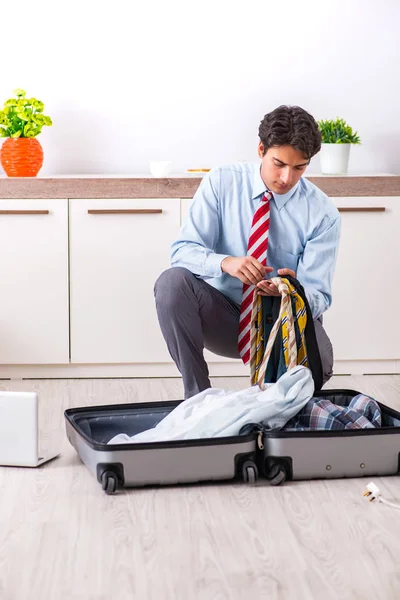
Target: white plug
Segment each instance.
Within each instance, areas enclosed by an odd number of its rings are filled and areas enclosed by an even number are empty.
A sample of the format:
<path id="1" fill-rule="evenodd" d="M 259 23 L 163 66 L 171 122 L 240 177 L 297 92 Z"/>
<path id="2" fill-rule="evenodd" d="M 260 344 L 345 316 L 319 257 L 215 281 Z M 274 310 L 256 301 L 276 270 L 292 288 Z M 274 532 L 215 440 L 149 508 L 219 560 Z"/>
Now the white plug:
<path id="1" fill-rule="evenodd" d="M 381 493 L 378 487 L 372 482 L 370 482 L 366 487 L 366 491 L 364 492 L 364 496 L 368 497 L 369 501 L 373 501 L 381 496 Z"/>
<path id="2" fill-rule="evenodd" d="M 400 505 L 389 501 L 382 497 L 381 493 L 378 487 L 371 481 L 366 487 L 366 491 L 364 492 L 364 496 L 368 497 L 370 501 L 377 500 L 378 503 L 384 504 L 393 508 L 400 509 Z"/>

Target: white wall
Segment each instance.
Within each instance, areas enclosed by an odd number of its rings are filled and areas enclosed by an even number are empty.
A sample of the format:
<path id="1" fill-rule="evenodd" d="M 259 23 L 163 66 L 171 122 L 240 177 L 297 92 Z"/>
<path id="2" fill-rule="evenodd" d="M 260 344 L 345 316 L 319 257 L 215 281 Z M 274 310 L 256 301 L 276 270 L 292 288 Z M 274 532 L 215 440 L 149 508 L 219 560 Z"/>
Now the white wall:
<path id="1" fill-rule="evenodd" d="M 189 0 L 113 0 L 66 0 L 62 3 L 47 0 L 2 2 L 0 104 L 18 87 L 42 100 L 54 123 L 53 127 L 44 129 L 40 137 L 45 153 L 45 162 L 41 174 L 88 173 L 124 173 L 147 172 L 149 160 L 172 159 L 177 173 L 188 167 L 207 167 L 236 160 L 255 160 L 259 123 L 264 114 L 282 103 L 302 105 L 317 118 L 343 117 L 359 132 L 364 145 L 352 149 L 350 171 L 400 173 L 400 123 L 399 114 L 400 70 L 398 65 L 400 44 L 400 0 L 285 0 L 220 0 L 196 2 Z M 309 170 L 318 172 L 318 157 Z"/>

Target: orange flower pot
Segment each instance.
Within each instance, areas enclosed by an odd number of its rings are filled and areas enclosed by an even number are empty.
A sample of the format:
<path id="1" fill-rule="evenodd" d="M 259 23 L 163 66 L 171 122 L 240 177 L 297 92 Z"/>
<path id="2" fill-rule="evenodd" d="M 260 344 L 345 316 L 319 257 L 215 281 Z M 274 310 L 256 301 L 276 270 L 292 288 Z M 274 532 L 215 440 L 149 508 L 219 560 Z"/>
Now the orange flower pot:
<path id="1" fill-rule="evenodd" d="M 35 138 L 7 138 L 2 145 L 0 153 L 0 162 L 7 176 L 12 177 L 35 177 L 41 168 L 43 163 L 43 150 L 39 141 Z"/>

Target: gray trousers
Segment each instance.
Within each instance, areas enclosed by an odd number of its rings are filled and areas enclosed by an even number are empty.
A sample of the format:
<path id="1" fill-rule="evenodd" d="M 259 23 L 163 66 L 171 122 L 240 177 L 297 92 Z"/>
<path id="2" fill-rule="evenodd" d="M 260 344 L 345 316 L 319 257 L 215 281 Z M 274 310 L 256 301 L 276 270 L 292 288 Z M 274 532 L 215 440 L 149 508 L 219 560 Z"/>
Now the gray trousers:
<path id="1" fill-rule="evenodd" d="M 154 292 L 159 324 L 170 354 L 182 376 L 186 399 L 210 387 L 208 367 L 203 355 L 204 348 L 224 357 L 240 358 L 237 347 L 240 307 L 202 279 L 198 278 L 185 268 L 173 267 L 163 272 L 156 282 Z M 333 352 L 332 345 L 320 321 L 316 320 L 314 324 L 323 367 L 323 380 L 324 384 L 332 376 L 333 362 Z"/>

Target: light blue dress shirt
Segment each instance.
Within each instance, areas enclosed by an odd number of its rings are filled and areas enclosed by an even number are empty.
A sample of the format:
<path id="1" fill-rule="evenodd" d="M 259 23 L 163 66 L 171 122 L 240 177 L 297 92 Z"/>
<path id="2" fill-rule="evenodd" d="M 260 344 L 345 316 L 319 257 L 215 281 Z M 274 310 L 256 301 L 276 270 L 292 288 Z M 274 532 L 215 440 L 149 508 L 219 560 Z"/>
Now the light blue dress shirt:
<path id="1" fill-rule="evenodd" d="M 260 164 L 239 163 L 213 169 L 203 179 L 190 205 L 189 212 L 178 237 L 171 247 L 171 265 L 186 268 L 219 290 L 240 306 L 243 284 L 239 279 L 222 272 L 221 261 L 228 256 L 240 257 L 247 255 L 247 245 L 253 217 L 266 188 L 260 174 Z M 284 195 L 273 194 L 270 209 L 270 221 L 267 264 L 274 268 L 274 272 L 267 274 L 266 278 L 275 277 L 279 268 L 287 268 L 295 271 L 297 278 L 304 287 L 315 320 L 330 307 L 332 300 L 331 287 L 336 262 L 340 232 L 340 213 L 325 194 L 307 179 L 301 178 L 294 188 Z"/>

